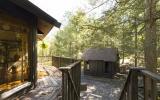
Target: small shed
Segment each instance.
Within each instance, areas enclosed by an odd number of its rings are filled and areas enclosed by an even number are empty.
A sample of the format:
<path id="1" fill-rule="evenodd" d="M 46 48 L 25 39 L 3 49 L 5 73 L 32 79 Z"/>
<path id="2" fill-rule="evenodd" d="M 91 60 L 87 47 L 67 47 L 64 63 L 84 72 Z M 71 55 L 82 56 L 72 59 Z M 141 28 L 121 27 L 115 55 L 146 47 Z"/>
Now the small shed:
<path id="1" fill-rule="evenodd" d="M 82 58 L 84 61 L 84 74 L 91 75 L 99 76 L 103 76 L 105 77 L 112 78 L 118 71 L 119 73 L 119 58 L 118 49 L 116 48 L 99 48 L 101 49 L 95 48 L 91 48 L 87 50 L 86 50 L 83 55 Z"/>
<path id="2" fill-rule="evenodd" d="M 23 84 L 28 83 L 32 84 L 32 86 L 36 86 L 37 72 L 37 49 L 36 44 L 37 46 L 37 40 L 39 40 L 43 39 L 54 26 L 59 28 L 61 24 L 55 19 L 27 0 L 0 0 L 0 94 L 5 92 L 18 86 Z"/>

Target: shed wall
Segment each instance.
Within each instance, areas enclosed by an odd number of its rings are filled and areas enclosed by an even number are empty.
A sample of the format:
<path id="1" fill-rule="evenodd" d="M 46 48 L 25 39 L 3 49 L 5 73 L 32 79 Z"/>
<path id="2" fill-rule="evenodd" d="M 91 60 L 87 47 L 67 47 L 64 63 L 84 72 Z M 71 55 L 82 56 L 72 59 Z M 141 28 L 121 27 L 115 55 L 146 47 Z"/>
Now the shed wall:
<path id="1" fill-rule="evenodd" d="M 118 66 L 116 65 L 119 65 L 115 62 L 109 62 L 99 61 L 95 61 L 91 60 L 93 61 L 89 60 L 91 61 L 84 61 L 84 74 L 88 75 L 99 76 L 108 77 L 112 78 L 114 75 L 115 74 L 118 72 Z M 106 69 L 107 67 L 107 72 L 106 74 L 105 71 L 105 67 Z M 106 68 L 106 62 L 107 64 L 108 62 L 108 64 Z"/>

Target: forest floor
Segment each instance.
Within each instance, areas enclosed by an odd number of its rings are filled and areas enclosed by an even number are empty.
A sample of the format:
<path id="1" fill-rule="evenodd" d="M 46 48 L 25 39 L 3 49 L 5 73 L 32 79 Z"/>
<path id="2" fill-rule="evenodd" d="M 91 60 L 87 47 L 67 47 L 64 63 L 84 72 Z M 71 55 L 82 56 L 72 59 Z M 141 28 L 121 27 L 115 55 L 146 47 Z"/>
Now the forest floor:
<path id="1" fill-rule="evenodd" d="M 87 84 L 87 91 L 85 91 L 81 92 L 81 100 L 118 100 L 118 99 L 120 95 L 121 90 L 125 81 L 124 79 L 116 79 L 102 78 L 90 76 L 84 75 L 82 75 L 81 80 L 82 78 L 81 82 Z"/>

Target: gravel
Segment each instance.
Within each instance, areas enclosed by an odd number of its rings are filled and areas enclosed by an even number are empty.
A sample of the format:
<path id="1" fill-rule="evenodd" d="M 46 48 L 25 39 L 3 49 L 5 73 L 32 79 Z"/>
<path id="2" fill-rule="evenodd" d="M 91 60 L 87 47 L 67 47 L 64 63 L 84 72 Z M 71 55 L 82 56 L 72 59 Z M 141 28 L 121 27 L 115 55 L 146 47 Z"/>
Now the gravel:
<path id="1" fill-rule="evenodd" d="M 81 100 L 118 100 L 121 90 L 125 81 L 124 79 L 115 79 L 103 78 L 90 76 L 84 75 L 82 75 L 81 82 L 87 84 L 87 91 L 85 91 L 81 92 Z"/>

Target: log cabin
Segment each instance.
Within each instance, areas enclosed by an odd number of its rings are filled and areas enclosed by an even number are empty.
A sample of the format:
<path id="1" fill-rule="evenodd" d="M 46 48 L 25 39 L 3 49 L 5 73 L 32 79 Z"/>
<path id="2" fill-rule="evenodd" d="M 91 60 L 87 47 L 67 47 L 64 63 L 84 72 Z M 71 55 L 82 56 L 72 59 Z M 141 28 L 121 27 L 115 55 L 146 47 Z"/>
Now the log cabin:
<path id="1" fill-rule="evenodd" d="M 23 84 L 25 84 L 24 87 L 34 87 L 36 86 L 37 74 L 37 49 L 36 45 L 38 40 L 42 40 L 49 32 L 54 26 L 59 28 L 61 24 L 55 19 L 29 1 L 27 0 L 0 0 L 0 93 L 4 96 L 0 95 L 0 99 L 7 98 L 5 97 L 10 96 L 10 95 L 14 93 L 5 93 L 8 95 L 7 96 L 3 94 L 8 91 L 9 91 L 16 87 L 22 85 L 18 89 L 14 89 L 14 91 L 17 91 L 23 88 Z"/>
<path id="2" fill-rule="evenodd" d="M 115 48 L 101 48 L 99 49 L 95 48 L 91 48 L 87 50 L 86 50 L 83 55 L 82 58 L 84 61 L 84 74 L 89 75 L 99 76 L 103 76 L 105 77 L 112 78 L 118 71 L 119 73 L 119 57 L 118 50 Z"/>

